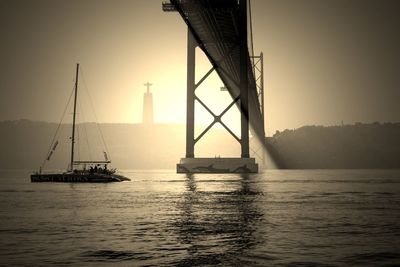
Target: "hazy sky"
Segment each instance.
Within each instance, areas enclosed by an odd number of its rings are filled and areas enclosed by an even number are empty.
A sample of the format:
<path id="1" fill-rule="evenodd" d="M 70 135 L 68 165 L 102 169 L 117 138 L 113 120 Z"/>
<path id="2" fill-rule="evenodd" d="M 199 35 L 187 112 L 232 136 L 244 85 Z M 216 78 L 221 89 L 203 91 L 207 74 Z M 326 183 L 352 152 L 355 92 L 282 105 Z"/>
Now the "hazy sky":
<path id="1" fill-rule="evenodd" d="M 0 120 L 27 119 L 49 121 L 58 121 L 73 85 L 76 61 L 81 63 L 85 82 L 95 105 L 99 122 L 141 122 L 144 82 L 153 82 L 153 89 L 156 122 L 185 123 L 186 73 L 186 27 L 178 13 L 164 13 L 161 9 L 161 0 L 79 0 L 0 0 Z M 312 124 L 333 125 L 343 123 L 383 121 L 400 121 L 400 29 L 400 1 L 350 0 L 251 0 L 252 7 L 254 44 L 256 53 L 263 51 L 265 59 L 266 111 L 266 129 L 271 134 L 278 130 Z M 227 101 L 219 90 L 220 83 L 215 77 L 204 87 L 215 90 L 207 100 L 212 106 L 221 101 Z M 198 75 L 207 70 L 207 64 L 199 55 Z"/>

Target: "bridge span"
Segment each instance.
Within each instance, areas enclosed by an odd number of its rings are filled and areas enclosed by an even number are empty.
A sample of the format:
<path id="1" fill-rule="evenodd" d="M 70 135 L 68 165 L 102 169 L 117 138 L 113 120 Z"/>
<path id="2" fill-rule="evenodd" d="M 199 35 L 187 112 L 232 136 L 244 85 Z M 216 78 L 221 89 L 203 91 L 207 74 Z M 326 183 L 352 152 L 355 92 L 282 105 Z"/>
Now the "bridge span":
<path id="1" fill-rule="evenodd" d="M 249 50 L 248 22 L 252 23 L 249 17 L 248 0 L 171 0 L 163 3 L 163 11 L 168 12 L 178 12 L 188 27 L 187 54 L 187 110 L 186 133 L 186 156 L 177 165 L 177 171 L 184 173 L 206 172 L 217 173 L 226 172 L 249 173 L 258 172 L 258 165 L 254 158 L 250 157 L 249 131 L 257 142 L 252 142 L 259 146 L 252 149 L 262 162 L 265 141 L 264 118 L 263 53 L 258 56 L 253 56 L 253 49 Z M 195 158 L 195 144 L 217 123 L 221 124 L 241 145 L 241 157 L 233 158 Z M 196 90 L 215 70 L 232 98 L 232 102 L 219 114 L 215 114 L 196 94 Z M 196 138 L 194 128 L 195 113 L 194 108 L 196 101 L 204 107 L 214 118 L 213 122 L 200 134 Z M 195 79 L 195 52 L 196 47 L 200 48 L 211 63 L 212 67 L 196 84 Z M 242 135 L 238 136 L 223 122 L 223 116 L 234 106 L 239 108 L 241 116 L 240 121 Z M 252 33 L 249 38 L 252 49 Z"/>

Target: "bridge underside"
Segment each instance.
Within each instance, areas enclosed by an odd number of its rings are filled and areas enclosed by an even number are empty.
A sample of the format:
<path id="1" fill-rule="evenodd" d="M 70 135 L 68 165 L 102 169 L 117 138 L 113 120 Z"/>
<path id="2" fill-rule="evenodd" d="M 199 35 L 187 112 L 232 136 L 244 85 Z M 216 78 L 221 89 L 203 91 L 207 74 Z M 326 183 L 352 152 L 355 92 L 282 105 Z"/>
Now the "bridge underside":
<path id="1" fill-rule="evenodd" d="M 248 48 L 247 29 L 247 0 L 170 0 L 170 10 L 164 7 L 164 11 L 178 11 L 189 28 L 188 45 L 188 60 L 187 123 L 186 156 L 177 166 L 178 172 L 222 172 L 221 170 L 228 172 L 258 172 L 258 166 L 250 156 L 249 149 L 249 129 L 251 128 L 252 134 L 263 142 L 264 138 L 264 119 L 262 103 L 254 75 L 253 66 Z M 241 157 L 233 159 L 194 158 L 194 144 L 216 123 L 220 123 L 241 144 Z M 195 94 L 195 90 L 208 76 L 212 71 L 216 71 L 223 83 L 232 98 L 232 103 L 222 114 L 213 114 Z M 194 138 L 194 103 L 197 99 L 214 117 L 214 122 L 198 137 Z M 195 49 L 196 45 L 202 50 L 214 67 L 196 84 L 194 79 L 195 67 Z M 222 117 L 227 110 L 236 104 L 241 113 L 241 137 L 237 137 L 223 122 Z"/>

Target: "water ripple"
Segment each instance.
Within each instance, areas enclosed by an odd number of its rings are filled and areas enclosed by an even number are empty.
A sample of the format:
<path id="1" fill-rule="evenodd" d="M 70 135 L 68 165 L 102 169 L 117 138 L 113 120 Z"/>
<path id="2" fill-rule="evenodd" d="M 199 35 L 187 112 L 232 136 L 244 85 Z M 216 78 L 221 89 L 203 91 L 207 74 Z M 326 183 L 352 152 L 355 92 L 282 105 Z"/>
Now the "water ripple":
<path id="1" fill-rule="evenodd" d="M 131 251 L 124 251 L 104 250 L 98 250 L 94 251 L 88 251 L 81 253 L 80 257 L 86 258 L 85 261 L 91 261 L 89 262 L 96 261 L 107 261 L 105 262 L 112 261 L 128 261 L 136 259 L 137 260 L 146 260 L 151 258 L 150 256 L 146 256 L 146 253 L 137 252 Z"/>

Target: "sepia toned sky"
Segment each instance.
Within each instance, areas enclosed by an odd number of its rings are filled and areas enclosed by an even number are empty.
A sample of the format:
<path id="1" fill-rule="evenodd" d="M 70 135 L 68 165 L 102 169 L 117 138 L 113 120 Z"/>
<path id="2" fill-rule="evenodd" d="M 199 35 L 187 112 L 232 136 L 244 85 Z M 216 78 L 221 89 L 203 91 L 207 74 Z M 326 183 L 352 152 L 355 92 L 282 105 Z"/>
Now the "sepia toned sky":
<path id="1" fill-rule="evenodd" d="M 94 103 L 99 122 L 113 122 L 136 123 L 141 121 L 144 82 L 151 81 L 155 108 L 155 121 L 163 123 L 185 123 L 186 71 L 186 36 L 187 30 L 183 21 L 177 13 L 164 13 L 161 9 L 161 0 L 34 0 L 0 0 L 0 120 L 26 119 L 58 122 L 73 86 L 76 62 L 81 63 L 83 76 L 81 84 L 88 90 Z M 400 121 L 400 30 L 400 2 L 383 0 L 251 0 L 253 23 L 254 48 L 256 53 L 263 52 L 265 60 L 266 114 L 266 129 L 269 136 L 277 130 L 298 128 L 304 125 L 338 125 L 344 123 L 384 121 Z M 215 109 L 223 109 L 222 103 L 229 103 L 225 92 L 218 91 L 222 83 L 214 76 L 199 93 Z M 197 77 L 208 70 L 208 62 L 198 52 Z M 199 122 L 206 121 L 208 115 L 199 115 Z"/>

